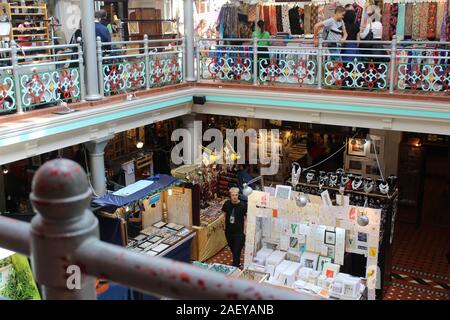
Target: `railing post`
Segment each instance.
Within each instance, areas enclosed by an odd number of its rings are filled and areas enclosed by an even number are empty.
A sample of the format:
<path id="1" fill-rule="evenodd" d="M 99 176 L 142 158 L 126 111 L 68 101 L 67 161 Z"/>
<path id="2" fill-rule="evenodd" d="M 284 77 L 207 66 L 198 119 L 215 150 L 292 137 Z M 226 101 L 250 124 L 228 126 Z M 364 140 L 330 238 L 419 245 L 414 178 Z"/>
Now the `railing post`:
<path id="1" fill-rule="evenodd" d="M 196 78 L 194 74 L 194 61 L 195 57 L 194 52 L 194 13 L 193 8 L 194 10 L 194 5 L 193 0 L 183 0 L 184 18 L 184 34 L 186 38 L 186 59 L 185 57 L 186 64 L 185 69 L 186 67 L 186 82 L 195 82 Z"/>
<path id="2" fill-rule="evenodd" d="M 393 35 L 391 46 L 390 68 L 389 85 L 389 93 L 394 93 L 395 83 L 395 75 L 396 57 L 397 43 L 397 39 L 396 35 Z"/>
<path id="3" fill-rule="evenodd" d="M 102 44 L 100 36 L 99 38 L 98 36 L 96 41 L 97 43 L 97 62 L 98 68 L 99 88 L 99 92 L 102 97 L 104 97 L 104 86 L 103 67 L 103 59 Z"/>
<path id="4" fill-rule="evenodd" d="M 258 65 L 258 45 L 257 38 L 255 37 L 253 37 L 252 49 L 253 53 L 253 85 L 257 86 L 259 82 L 258 79 L 259 70 Z"/>
<path id="5" fill-rule="evenodd" d="M 144 49 L 145 65 L 145 69 L 146 85 L 146 89 L 149 89 L 150 87 L 150 72 L 149 67 L 150 69 L 149 52 L 149 41 L 148 36 L 149 35 L 145 34 L 143 40 L 144 38 Z"/>
<path id="6" fill-rule="evenodd" d="M 182 38 L 182 57 L 181 61 L 182 65 L 182 75 L 183 79 L 182 82 L 187 82 L 186 79 L 186 66 L 187 62 L 186 53 L 186 38 L 184 35 Z"/>
<path id="7" fill-rule="evenodd" d="M 196 43 L 196 59 L 197 69 L 196 67 L 197 73 L 197 81 L 200 81 L 201 79 L 201 74 L 202 70 L 201 65 L 201 53 L 200 55 L 201 41 L 203 40 L 199 39 L 198 40 Z"/>
<path id="8" fill-rule="evenodd" d="M 78 52 L 78 59 L 80 78 L 80 89 L 81 101 L 86 101 L 86 97 L 85 78 L 85 73 L 84 60 L 82 47 L 81 42 L 81 38 L 79 38 L 78 40 L 77 38 L 78 46 L 77 48 Z"/>
<path id="9" fill-rule="evenodd" d="M 321 33 L 319 33 L 318 38 L 319 41 L 317 55 L 317 87 L 318 89 L 322 89 L 322 83 L 323 63 L 323 38 Z"/>
<path id="10" fill-rule="evenodd" d="M 57 300 L 63 299 L 80 300 L 96 300 L 95 284 L 96 278 L 92 276 L 85 274 L 82 262 L 76 260 L 75 255 L 77 249 L 88 241 L 99 240 L 98 220 L 88 208 L 91 198 L 91 192 L 86 174 L 76 162 L 64 158 L 46 162 L 40 167 L 33 178 L 32 191 L 30 198 L 33 207 L 37 213 L 31 221 L 31 258 L 34 274 L 37 281 L 41 286 L 44 299 Z"/>
<path id="11" fill-rule="evenodd" d="M 20 81 L 19 73 L 20 71 L 20 67 L 18 62 L 17 51 L 18 50 L 17 45 L 15 41 L 11 41 L 11 59 L 13 74 L 14 84 L 15 88 L 16 108 L 18 114 L 23 114 L 23 110 L 21 98 Z"/>

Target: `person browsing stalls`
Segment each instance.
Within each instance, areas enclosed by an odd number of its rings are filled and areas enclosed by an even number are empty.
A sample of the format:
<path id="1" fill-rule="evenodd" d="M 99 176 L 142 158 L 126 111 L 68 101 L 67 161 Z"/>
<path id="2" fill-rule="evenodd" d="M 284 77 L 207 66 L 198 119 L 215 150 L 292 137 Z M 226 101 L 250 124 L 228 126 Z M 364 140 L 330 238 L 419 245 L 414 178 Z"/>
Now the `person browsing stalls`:
<path id="1" fill-rule="evenodd" d="M 240 258 L 242 249 L 245 243 L 245 235 L 244 231 L 245 227 L 245 218 L 247 214 L 247 205 L 239 200 L 239 188 L 231 188 L 229 191 L 230 195 L 230 199 L 225 202 L 221 210 L 225 213 L 225 234 L 227 241 L 229 247 L 232 253 L 233 259 L 233 266 L 238 267 L 240 266 Z"/>
<path id="2" fill-rule="evenodd" d="M 325 33 L 324 40 L 332 41 L 326 44 L 328 45 L 330 54 L 340 54 L 340 46 L 344 43 L 348 36 L 343 19 L 346 12 L 345 8 L 341 6 L 337 6 L 335 10 L 334 16 L 328 19 L 321 22 L 315 24 L 314 29 L 314 45 L 317 46 L 318 44 L 318 35 L 320 30 L 324 29 Z M 340 56 L 332 56 L 330 60 L 340 60 Z"/>

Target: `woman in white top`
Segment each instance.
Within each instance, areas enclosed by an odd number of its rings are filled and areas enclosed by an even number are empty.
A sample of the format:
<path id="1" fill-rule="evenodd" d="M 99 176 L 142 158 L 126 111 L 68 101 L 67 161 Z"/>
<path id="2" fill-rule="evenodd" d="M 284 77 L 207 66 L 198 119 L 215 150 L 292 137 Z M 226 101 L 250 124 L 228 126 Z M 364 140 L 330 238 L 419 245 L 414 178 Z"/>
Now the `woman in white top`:
<path id="1" fill-rule="evenodd" d="M 381 41 L 383 32 L 383 26 L 381 22 L 380 23 L 381 17 L 379 13 L 379 6 L 372 5 L 367 8 L 367 19 L 365 19 L 361 28 L 360 36 L 361 40 L 374 41 Z M 374 43 L 362 43 L 360 46 L 361 50 L 361 54 L 376 55 L 385 55 L 387 51 L 381 50 L 370 50 L 373 49 L 380 49 L 384 47 L 380 44 Z M 381 61 L 385 60 L 385 58 L 363 58 L 363 60 L 370 61 L 376 60 Z"/>

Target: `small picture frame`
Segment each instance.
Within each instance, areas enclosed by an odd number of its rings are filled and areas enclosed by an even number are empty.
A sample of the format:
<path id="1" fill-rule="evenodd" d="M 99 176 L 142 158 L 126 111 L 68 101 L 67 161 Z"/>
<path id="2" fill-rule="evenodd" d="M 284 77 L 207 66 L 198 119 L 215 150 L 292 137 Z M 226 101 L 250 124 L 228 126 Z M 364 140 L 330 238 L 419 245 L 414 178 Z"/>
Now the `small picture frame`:
<path id="1" fill-rule="evenodd" d="M 292 192 L 292 188 L 291 186 L 281 185 L 277 185 L 275 191 L 275 197 L 289 200 L 291 199 Z"/>
<path id="2" fill-rule="evenodd" d="M 368 150 L 368 156 L 373 159 L 376 159 L 377 156 L 381 160 L 384 156 L 384 136 L 370 135 L 371 142 L 370 140 Z M 376 156 L 375 154 L 376 151 Z"/>
<path id="3" fill-rule="evenodd" d="M 336 232 L 332 231 L 330 231 L 326 230 L 325 233 L 324 243 L 327 245 L 333 245 L 333 247 L 336 243 Z"/>
<path id="4" fill-rule="evenodd" d="M 346 157 L 345 158 L 345 171 L 349 173 L 355 173 L 360 174 L 364 169 L 365 158 L 352 156 L 348 156 Z"/>
<path id="5" fill-rule="evenodd" d="M 328 257 L 334 260 L 335 254 L 335 246 L 333 245 L 326 245 L 327 249 L 327 257 Z"/>
<path id="6" fill-rule="evenodd" d="M 368 234 L 363 232 L 358 232 L 358 242 L 362 242 L 367 243 L 368 239 Z"/>
<path id="7" fill-rule="evenodd" d="M 348 155 L 365 157 L 367 154 L 367 150 L 368 144 L 366 140 L 365 139 L 355 138 L 349 138 L 348 141 Z"/>

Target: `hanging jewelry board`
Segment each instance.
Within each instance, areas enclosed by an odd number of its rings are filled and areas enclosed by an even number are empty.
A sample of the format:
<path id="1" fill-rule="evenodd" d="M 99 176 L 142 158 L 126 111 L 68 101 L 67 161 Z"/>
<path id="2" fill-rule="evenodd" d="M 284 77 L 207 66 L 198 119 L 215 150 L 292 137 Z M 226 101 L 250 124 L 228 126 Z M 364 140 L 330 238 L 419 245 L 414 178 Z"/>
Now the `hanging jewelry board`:
<path id="1" fill-rule="evenodd" d="M 186 227 L 191 228 L 192 224 L 192 190 L 188 188 L 180 187 L 172 187 L 172 195 L 167 194 L 166 198 L 167 203 L 168 215 L 168 221 L 175 223 L 180 224 Z M 168 193 L 168 191 L 165 192 Z"/>
<path id="2" fill-rule="evenodd" d="M 303 208 L 297 206 L 295 200 L 278 199 L 264 192 L 254 191 L 249 197 L 248 206 L 244 265 L 248 269 L 253 262 L 256 252 L 261 247 L 259 242 L 264 232 L 270 232 L 273 243 L 278 242 L 278 248 L 285 247 L 286 249 L 286 237 L 294 236 L 302 239 L 304 234 L 305 239 L 299 241 L 305 242 L 304 252 L 313 252 L 321 254 L 323 249 L 327 246 L 327 255 L 333 250 L 333 257 L 339 251 L 338 263 L 343 265 L 343 252 L 353 252 L 364 253 L 367 257 L 366 273 L 369 299 L 375 299 L 375 291 L 378 269 L 378 256 L 381 210 L 351 206 L 325 206 L 316 198 Z M 356 221 L 359 212 L 364 212 L 369 218 L 369 225 L 362 227 Z M 263 230 L 260 218 L 267 218 L 270 223 L 271 230 Z M 334 238 L 334 248 L 328 249 L 332 245 L 326 243 L 326 232 L 335 233 L 334 237 L 327 237 L 329 242 Z M 313 232 L 320 235 L 324 241 L 323 245 L 318 245 L 318 236 L 311 236 Z M 308 233 L 315 243 L 309 244 Z M 298 192 L 293 192 L 293 199 L 297 196 Z M 292 239 L 287 239 L 290 246 Z"/>

